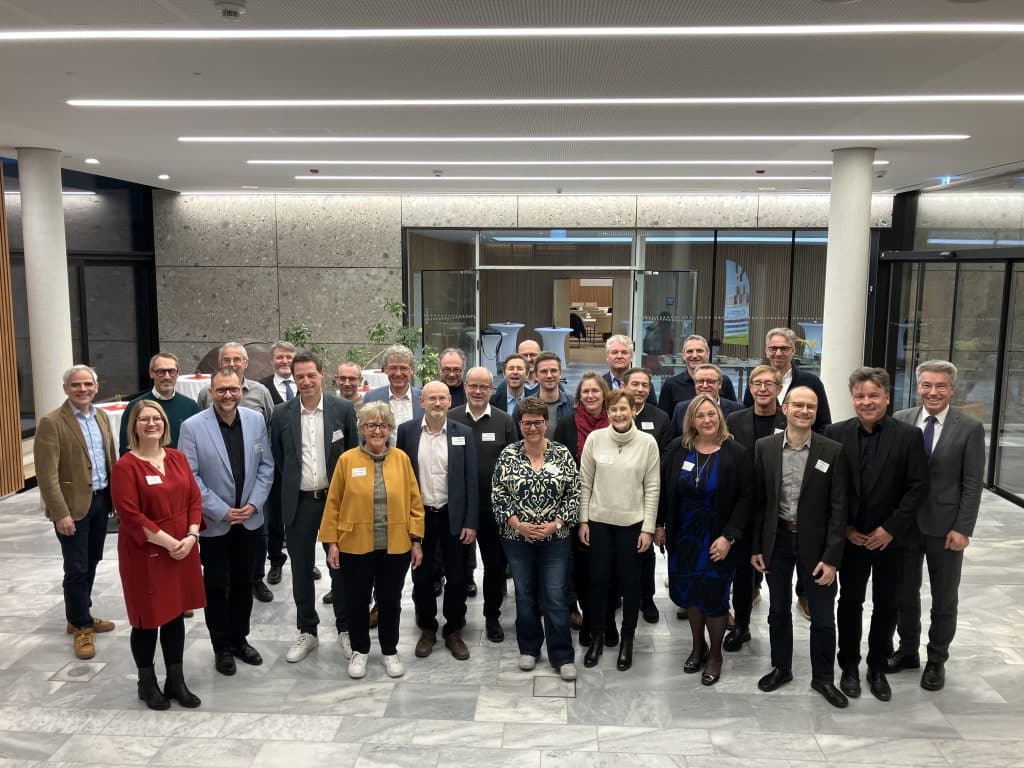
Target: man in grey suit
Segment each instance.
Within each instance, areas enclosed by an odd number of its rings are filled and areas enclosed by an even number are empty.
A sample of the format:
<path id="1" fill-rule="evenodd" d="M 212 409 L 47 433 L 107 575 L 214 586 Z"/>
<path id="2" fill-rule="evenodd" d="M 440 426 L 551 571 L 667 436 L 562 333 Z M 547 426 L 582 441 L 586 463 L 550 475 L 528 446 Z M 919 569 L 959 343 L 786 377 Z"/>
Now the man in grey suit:
<path id="1" fill-rule="evenodd" d="M 389 380 L 389 384 L 369 391 L 363 398 L 363 403 L 378 402 L 387 402 L 395 419 L 396 429 L 392 431 L 392 441 L 397 440 L 397 428 L 407 421 L 413 420 L 418 421 L 423 417 L 423 409 L 420 400 L 420 390 L 412 386 L 413 377 L 415 373 L 413 352 L 399 343 L 386 348 L 383 359 L 383 369 Z"/>
<path id="2" fill-rule="evenodd" d="M 942 690 L 945 680 L 944 667 L 956 628 L 959 588 L 964 550 L 969 544 L 979 512 L 985 458 L 984 429 L 980 422 L 949 407 L 956 390 L 957 369 L 950 361 L 932 360 L 920 364 L 916 371 L 917 387 L 922 406 L 896 412 L 895 419 L 921 428 L 929 461 L 930 480 L 928 502 L 920 508 L 917 518 L 918 531 L 908 545 L 898 611 L 899 648 L 888 660 L 888 671 L 919 668 L 919 645 L 921 630 L 921 592 L 923 563 L 927 559 L 932 602 L 927 659 L 920 683 L 921 687 L 930 691 Z"/>
<path id="3" fill-rule="evenodd" d="M 263 557 L 262 538 L 264 507 L 272 486 L 274 469 L 265 421 L 260 413 L 238 405 L 242 395 L 242 379 L 234 370 L 225 368 L 212 375 L 209 392 L 213 405 L 182 423 L 179 446 L 190 464 L 201 494 L 205 529 L 201 531 L 201 556 L 207 601 L 205 617 L 214 651 L 216 670 L 225 675 L 236 674 L 235 657 L 250 665 L 262 665 L 262 657 L 247 641 L 253 600 L 252 579 L 255 559 Z"/>
<path id="4" fill-rule="evenodd" d="M 287 662 L 301 662 L 318 644 L 317 626 L 319 619 L 315 606 L 314 579 L 313 573 L 316 543 L 328 490 L 336 463 L 343 452 L 358 445 L 355 411 L 351 403 L 322 391 L 323 365 L 312 353 L 299 353 L 291 363 L 291 370 L 299 396 L 276 406 L 269 434 L 276 471 L 275 489 L 291 557 L 292 587 L 299 636 L 286 655 Z M 339 569 L 330 569 L 332 593 L 338 597 L 333 604 L 340 645 L 347 659 L 352 655 L 344 607 L 342 575 Z"/>

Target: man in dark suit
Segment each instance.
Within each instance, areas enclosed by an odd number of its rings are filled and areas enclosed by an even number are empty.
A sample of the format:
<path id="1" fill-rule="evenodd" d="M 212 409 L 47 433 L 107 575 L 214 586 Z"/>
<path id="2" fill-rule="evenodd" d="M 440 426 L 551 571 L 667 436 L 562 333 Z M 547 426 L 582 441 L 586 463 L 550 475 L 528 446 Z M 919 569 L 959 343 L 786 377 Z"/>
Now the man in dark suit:
<path id="1" fill-rule="evenodd" d="M 932 691 L 942 690 L 945 680 L 944 667 L 956 629 L 959 586 L 964 552 L 973 533 L 979 510 L 985 461 L 984 427 L 980 422 L 949 407 L 956 390 L 957 369 L 950 361 L 935 360 L 922 363 L 916 369 L 917 388 L 923 406 L 896 412 L 895 419 L 922 429 L 929 466 L 930 484 L 928 502 L 919 509 L 917 530 L 908 547 L 898 616 L 899 649 L 888 659 L 888 670 L 892 672 L 919 667 L 919 646 L 921 630 L 921 591 L 923 562 L 927 559 L 932 602 L 926 665 L 920 681 L 921 688 Z"/>
<path id="2" fill-rule="evenodd" d="M 276 469 L 274 492 L 277 496 L 291 557 L 292 587 L 299 636 L 285 656 L 288 662 L 301 662 L 318 644 L 317 626 L 319 619 L 315 606 L 313 570 L 317 537 L 328 490 L 336 463 L 343 452 L 358 445 L 355 411 L 351 403 L 323 391 L 323 366 L 319 358 L 310 353 L 300 353 L 290 364 L 299 396 L 277 406 L 271 422 L 270 441 Z M 351 650 L 344 608 L 342 576 L 340 570 L 330 569 L 332 593 L 339 597 L 333 604 L 340 645 L 347 659 L 351 657 Z"/>
<path id="3" fill-rule="evenodd" d="M 293 399 L 297 391 L 292 369 L 292 365 L 296 352 L 295 346 L 286 341 L 278 340 L 271 348 L 271 356 L 274 373 L 259 380 L 259 383 L 266 387 L 275 406 Z"/>
<path id="4" fill-rule="evenodd" d="M 529 364 L 522 355 L 515 353 L 508 356 L 503 363 L 503 381 L 495 388 L 489 404 L 511 415 L 514 411 L 516 404 L 526 396 L 526 386 L 529 369 Z"/>
<path id="5" fill-rule="evenodd" d="M 820 433 L 831 423 L 831 415 L 824 386 L 818 376 L 793 365 L 797 338 L 795 333 L 790 328 L 780 327 L 769 330 L 765 338 L 765 353 L 767 362 L 782 374 L 783 380 L 778 397 L 780 404 L 790 389 L 800 386 L 806 386 L 812 389 L 818 398 L 819 404 L 814 430 Z M 744 395 L 743 404 L 747 406 L 753 406 L 753 396 L 749 391 Z"/>
<path id="6" fill-rule="evenodd" d="M 890 377 L 884 369 L 860 367 L 851 372 L 849 383 L 856 417 L 827 427 L 824 435 L 842 444 L 850 469 L 847 538 L 840 571 L 840 593 L 838 605 L 838 662 L 843 671 L 839 686 L 848 697 L 860 696 L 859 664 L 864 602 L 867 583 L 871 579 L 873 608 L 868 640 L 867 679 L 872 694 L 883 702 L 891 699 L 891 690 L 886 678 L 887 658 L 891 653 L 907 541 L 922 506 L 928 502 L 928 466 L 919 429 L 888 416 Z"/>
<path id="7" fill-rule="evenodd" d="M 413 597 L 421 634 L 414 653 L 422 659 L 432 652 L 438 628 L 436 599 L 433 586 L 433 558 L 443 556 L 446 581 L 444 588 L 443 613 L 446 622 L 442 630 L 446 646 L 457 660 L 469 659 L 469 651 L 461 637 L 466 615 L 466 546 L 475 543 L 479 520 L 477 460 L 473 433 L 469 427 L 447 418 L 450 404 L 450 395 L 444 382 L 434 381 L 424 385 L 420 398 L 424 414 L 422 420 L 407 421 L 398 428 L 397 447 L 409 455 L 418 483 L 425 510 L 425 529 L 422 564 L 413 573 Z"/>
<path id="8" fill-rule="evenodd" d="M 258 380 L 268 391 L 275 406 L 292 400 L 296 393 L 296 384 L 293 376 L 292 365 L 296 351 L 293 344 L 279 339 L 271 348 L 272 363 L 275 373 Z M 285 533 L 280 511 L 280 494 L 276 491 L 271 494 L 266 506 L 267 530 L 267 555 L 271 566 L 266 575 L 266 582 L 271 585 L 280 584 L 284 563 L 288 560 L 284 550 Z M 262 565 L 254 574 L 254 583 L 257 591 L 255 596 L 264 601 L 270 590 L 262 583 L 263 569 Z"/>
<path id="9" fill-rule="evenodd" d="M 841 444 L 812 432 L 817 410 L 817 395 L 808 387 L 791 388 L 782 407 L 788 425 L 783 432 L 759 439 L 755 447 L 755 501 L 751 548 L 751 564 L 766 577 L 771 596 L 769 617 L 772 671 L 758 681 L 759 690 L 770 692 L 792 680 L 793 640 L 791 601 L 794 568 L 803 575 L 811 612 L 810 653 L 812 668 L 812 688 L 838 709 L 848 706 L 847 697 L 834 686 L 834 656 L 836 649 L 835 606 L 837 570 L 841 562 L 846 532 L 848 493 L 848 467 Z"/>
<path id="10" fill-rule="evenodd" d="M 605 344 L 606 354 L 606 361 L 609 367 L 609 371 L 602 375 L 610 390 L 625 388 L 625 374 L 633 366 L 634 344 L 630 337 L 621 334 L 617 334 L 609 337 Z M 653 395 L 653 391 L 648 393 L 648 398 L 651 405 L 656 406 L 657 402 Z"/>
<path id="11" fill-rule="evenodd" d="M 731 413 L 726 420 L 727 428 L 737 442 L 749 451 L 754 452 L 756 440 L 782 432 L 786 427 L 786 418 L 777 400 L 777 394 L 781 384 L 781 374 L 768 364 L 758 366 L 750 372 L 749 387 L 754 399 L 753 407 Z M 733 584 L 732 602 L 735 622 L 723 641 L 723 649 L 730 652 L 740 651 L 744 643 L 751 641 L 749 626 L 755 595 L 759 598 L 760 574 L 756 575 L 751 560 L 750 544 L 753 536 L 745 536 L 737 541 L 737 546 L 747 550 L 742 558 L 738 558 Z"/>
<path id="12" fill-rule="evenodd" d="M 686 369 L 664 381 L 660 393 L 657 404 L 659 408 L 667 414 L 673 414 L 678 403 L 690 400 L 697 394 L 693 376 L 698 366 L 710 362 L 710 348 L 705 338 L 698 335 L 691 335 L 684 339 L 681 354 L 686 365 Z M 733 401 L 737 400 L 731 380 L 726 377 L 722 385 L 721 396 Z"/>
<path id="13" fill-rule="evenodd" d="M 723 389 L 723 382 L 728 380 L 718 366 L 708 363 L 699 365 L 694 371 L 693 380 L 697 394 L 703 394 L 714 398 L 726 419 L 732 413 L 743 410 L 743 405 L 734 400 L 721 396 Z M 673 438 L 682 435 L 682 423 L 692 398 L 676 404 L 671 416 L 671 423 Z"/>
<path id="14" fill-rule="evenodd" d="M 95 370 L 81 363 L 68 369 L 63 375 L 63 388 L 67 398 L 61 406 L 42 417 L 37 427 L 34 444 L 36 478 L 46 517 L 53 523 L 63 558 L 63 592 L 68 633 L 73 635 L 73 649 L 78 659 L 92 659 L 95 654 L 94 633 L 113 631 L 114 623 L 91 615 L 93 584 L 98 563 L 102 560 L 109 517 L 112 509 L 109 481 L 115 455 L 111 429 L 106 414 L 93 405 L 99 386 Z"/>

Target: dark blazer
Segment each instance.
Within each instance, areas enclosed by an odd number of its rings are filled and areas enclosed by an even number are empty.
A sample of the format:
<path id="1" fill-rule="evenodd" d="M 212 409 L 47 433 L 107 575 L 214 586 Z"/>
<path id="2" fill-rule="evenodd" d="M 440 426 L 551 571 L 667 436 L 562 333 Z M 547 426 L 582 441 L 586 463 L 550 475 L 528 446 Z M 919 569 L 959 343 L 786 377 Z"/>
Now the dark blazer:
<path id="1" fill-rule="evenodd" d="M 466 426 L 473 432 L 477 451 L 478 483 L 478 500 L 481 511 L 489 514 L 492 509 L 491 493 L 493 473 L 499 457 L 505 447 L 517 441 L 519 437 L 511 416 L 504 411 L 492 406 L 489 415 L 482 416 L 480 420 L 475 422 L 467 412 L 467 406 L 452 408 L 449 412 L 449 418 Z"/>
<path id="2" fill-rule="evenodd" d="M 800 560 L 809 572 L 813 572 L 819 560 L 838 568 L 841 563 L 846 537 L 849 467 L 841 444 L 812 432 L 797 508 L 797 537 Z M 757 440 L 754 453 L 755 497 L 752 533 L 751 554 L 763 554 L 766 566 L 770 563 L 777 533 L 782 477 L 782 454 L 785 435 L 781 433 Z"/>
<path id="3" fill-rule="evenodd" d="M 722 444 L 719 454 L 718 478 L 719 484 L 715 497 L 713 518 L 711 524 L 712 539 L 722 535 L 738 540 L 742 539 L 747 530 L 753 497 L 752 476 L 752 454 L 733 439 L 728 439 Z M 688 450 L 679 437 L 670 443 L 662 462 L 661 495 L 658 514 L 658 525 L 666 526 L 666 540 L 670 550 L 674 547 L 673 525 L 678 504 L 677 486 L 681 467 Z M 746 547 L 732 547 L 728 556 L 722 562 L 712 565 L 720 570 L 733 569 L 738 563 L 739 551 L 746 552 Z"/>
<path id="4" fill-rule="evenodd" d="M 671 417 L 672 437 L 679 437 L 682 433 L 682 425 L 683 419 L 692 399 L 677 403 Z M 718 403 L 723 415 L 726 419 L 733 413 L 743 410 L 743 405 L 733 400 L 721 396 Z"/>
<path id="5" fill-rule="evenodd" d="M 728 429 L 736 441 L 749 450 L 753 450 L 755 442 L 754 423 L 754 408 L 750 407 L 742 410 L 733 412 L 727 416 L 726 423 Z M 780 406 L 775 412 L 774 427 L 776 431 L 784 430 L 788 424 Z"/>
<path id="6" fill-rule="evenodd" d="M 390 397 L 390 389 L 388 384 L 384 386 L 372 389 L 363 396 L 363 404 L 374 402 L 380 402 L 389 403 Z M 411 386 L 409 392 L 412 404 L 413 419 L 418 425 L 423 416 L 422 406 L 419 399 L 421 394 L 421 390 Z"/>
<path id="7" fill-rule="evenodd" d="M 275 479 L 271 497 L 280 507 L 282 519 L 285 525 L 292 525 L 297 510 L 302 470 L 301 400 L 297 395 L 292 400 L 279 404 L 274 411 L 270 427 L 270 439 L 275 468 Z M 330 483 L 337 460 L 343 452 L 359 444 L 355 411 L 351 403 L 334 395 L 323 393 L 323 417 L 327 488 Z"/>
<path id="8" fill-rule="evenodd" d="M 448 436 L 448 509 L 451 535 L 459 536 L 463 528 L 477 530 L 479 526 L 479 507 L 477 457 L 473 433 L 468 427 L 451 419 L 447 419 L 445 428 Z M 414 473 L 419 481 L 418 452 L 422 428 L 422 418 L 418 418 L 398 426 L 397 447 L 406 453 L 411 461 Z"/>
<path id="9" fill-rule="evenodd" d="M 270 394 L 273 402 L 275 406 L 284 402 L 275 385 L 274 378 L 274 374 L 273 374 L 258 380 L 260 384 L 266 387 Z M 297 390 L 293 382 L 293 386 L 297 395 Z"/>
<path id="10" fill-rule="evenodd" d="M 652 387 L 652 390 L 648 392 L 647 403 L 652 406 L 657 406 L 657 400 L 654 395 Z M 602 377 L 610 389 L 612 389 L 612 377 L 610 371 L 604 373 Z"/>
<path id="11" fill-rule="evenodd" d="M 658 444 L 660 452 L 664 454 L 673 437 L 669 417 L 662 410 L 651 404 L 649 399 L 644 407 L 635 417 L 636 428 L 653 436 Z"/>
<path id="12" fill-rule="evenodd" d="M 985 462 L 984 426 L 980 422 L 951 407 L 929 460 L 929 486 L 928 503 L 922 506 L 916 521 L 921 532 L 930 536 L 945 536 L 951 529 L 969 537 L 973 534 L 980 504 Z M 898 411 L 893 417 L 898 421 L 913 425 L 918 423 L 921 407 Z"/>
<path id="13" fill-rule="evenodd" d="M 692 399 L 696 394 L 695 385 L 687 368 L 679 373 L 664 380 L 658 400 L 657 405 L 661 410 L 668 414 L 673 414 L 676 404 Z M 720 396 L 724 399 L 735 401 L 737 400 L 732 382 L 728 376 L 724 376 Z"/>
<path id="14" fill-rule="evenodd" d="M 859 421 L 856 417 L 828 426 L 824 435 L 842 444 L 848 462 L 850 478 L 849 486 L 848 523 L 862 533 L 870 533 L 881 525 L 895 540 L 893 545 L 904 546 L 922 507 L 928 502 L 928 466 L 920 430 L 886 415 L 875 427 L 881 430 L 875 463 L 862 481 L 859 463 L 859 444 L 858 433 Z"/>
<path id="15" fill-rule="evenodd" d="M 831 415 L 827 396 L 823 384 L 818 376 L 811 372 L 801 369 L 797 364 L 792 367 L 792 376 L 790 389 L 803 386 L 812 389 L 818 397 L 818 406 L 816 418 L 812 428 L 815 432 L 824 433 L 825 427 L 831 424 Z M 743 404 L 748 407 L 752 407 L 754 403 L 753 398 L 748 388 L 743 397 Z"/>

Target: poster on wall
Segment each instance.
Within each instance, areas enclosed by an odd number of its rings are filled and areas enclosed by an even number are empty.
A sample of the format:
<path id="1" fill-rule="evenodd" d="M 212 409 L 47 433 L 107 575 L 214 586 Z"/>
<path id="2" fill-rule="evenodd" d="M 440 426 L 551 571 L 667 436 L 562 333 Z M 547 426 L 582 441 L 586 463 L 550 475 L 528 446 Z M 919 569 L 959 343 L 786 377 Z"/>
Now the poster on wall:
<path id="1" fill-rule="evenodd" d="M 731 260 L 726 260 L 726 275 L 724 303 L 724 325 L 723 344 L 749 345 L 750 318 L 750 283 L 748 273 L 742 265 Z"/>

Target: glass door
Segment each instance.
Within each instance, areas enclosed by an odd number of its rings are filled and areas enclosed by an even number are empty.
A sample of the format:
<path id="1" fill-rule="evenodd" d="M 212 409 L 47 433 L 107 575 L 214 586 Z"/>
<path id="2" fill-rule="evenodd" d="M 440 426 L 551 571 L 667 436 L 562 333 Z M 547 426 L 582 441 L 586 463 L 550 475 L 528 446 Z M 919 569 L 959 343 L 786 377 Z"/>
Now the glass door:
<path id="1" fill-rule="evenodd" d="M 997 488 L 1024 500 L 1024 265 L 1016 264 L 1013 270 L 1009 304 L 1002 393 L 999 436 L 996 455 L 994 484 Z"/>
<path id="2" fill-rule="evenodd" d="M 477 271 L 468 270 L 424 270 L 420 276 L 419 305 L 422 309 L 423 344 L 435 347 L 439 352 L 449 347 L 463 350 L 470 366 L 477 364 L 478 332 L 476 323 Z"/>
<path id="3" fill-rule="evenodd" d="M 653 372 L 655 392 L 660 391 L 661 381 L 685 368 L 681 353 L 682 341 L 694 332 L 694 320 L 696 312 L 697 271 L 644 270 L 637 293 L 637 304 L 639 308 L 640 327 L 631 329 L 636 348 L 640 354 L 640 364 Z"/>

